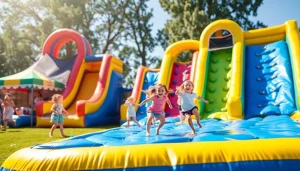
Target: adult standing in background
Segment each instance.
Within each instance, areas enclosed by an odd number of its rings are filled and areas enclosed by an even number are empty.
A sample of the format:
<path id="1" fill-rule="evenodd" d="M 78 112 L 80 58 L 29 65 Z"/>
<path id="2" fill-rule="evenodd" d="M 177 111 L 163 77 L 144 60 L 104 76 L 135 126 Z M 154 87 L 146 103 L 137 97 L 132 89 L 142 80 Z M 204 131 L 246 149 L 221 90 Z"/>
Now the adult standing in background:
<path id="1" fill-rule="evenodd" d="M 34 101 L 34 105 L 38 103 L 39 101 L 43 101 L 43 98 L 41 92 L 36 92 L 35 98 Z"/>

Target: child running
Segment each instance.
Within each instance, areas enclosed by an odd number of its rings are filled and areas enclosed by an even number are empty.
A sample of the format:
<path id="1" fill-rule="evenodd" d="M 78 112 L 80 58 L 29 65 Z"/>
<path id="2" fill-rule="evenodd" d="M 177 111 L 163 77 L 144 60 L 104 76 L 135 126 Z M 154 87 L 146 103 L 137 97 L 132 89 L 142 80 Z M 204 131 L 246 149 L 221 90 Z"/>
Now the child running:
<path id="1" fill-rule="evenodd" d="M 54 123 L 53 124 L 49 133 L 49 136 L 52 137 L 53 137 L 53 133 L 57 126 L 61 127 L 60 128 L 61 136 L 64 137 L 68 137 L 68 136 L 64 134 L 63 126 L 64 120 L 63 116 L 63 112 L 67 114 L 69 113 L 64 109 L 63 104 L 63 96 L 59 94 L 55 94 L 52 96 L 52 100 L 54 103 L 51 108 L 52 113 L 50 122 Z"/>
<path id="2" fill-rule="evenodd" d="M 154 94 L 156 94 L 156 90 L 155 86 L 149 86 L 148 90 L 142 90 L 142 92 L 146 94 L 146 99 L 150 97 Z M 148 112 L 148 108 L 151 106 L 152 102 L 151 100 L 149 101 L 145 104 L 145 106 Z M 154 125 L 156 125 L 155 122 L 155 118 L 153 118 L 152 121 L 152 125 L 156 126 Z M 174 93 L 174 92 L 171 88 L 170 90 L 169 88 L 168 93 Z"/>
<path id="3" fill-rule="evenodd" d="M 206 103 L 210 103 L 208 101 L 201 97 L 196 95 L 193 91 L 194 86 L 192 82 L 193 81 L 187 80 L 179 87 L 178 87 L 176 92 L 174 93 L 179 96 L 180 96 L 181 100 L 181 102 L 182 114 L 187 116 L 189 125 L 191 127 L 192 131 L 192 135 L 195 135 L 195 131 L 192 120 L 191 115 L 195 115 L 197 124 L 200 129 L 202 126 L 200 123 L 200 116 L 198 112 L 198 109 L 195 104 L 194 101 L 195 97 L 196 98 Z"/>
<path id="4" fill-rule="evenodd" d="M 130 127 L 130 122 L 131 118 L 140 128 L 140 125 L 138 121 L 136 120 L 136 116 L 135 107 L 138 106 L 138 105 L 134 103 L 135 99 L 135 98 L 131 96 L 126 99 L 128 100 L 126 100 L 124 105 L 127 105 L 128 107 L 126 116 L 127 118 L 127 127 Z"/>
<path id="5" fill-rule="evenodd" d="M 15 121 L 14 123 L 13 118 L 14 108 L 15 104 L 11 97 L 11 94 L 7 93 L 6 92 L 4 99 L 4 100 L 1 105 L 3 106 L 3 117 L 4 125 L 2 129 L 2 131 L 6 131 L 7 125 L 10 122 L 14 124 L 15 126 Z"/>
<path id="6" fill-rule="evenodd" d="M 164 105 L 166 101 L 167 103 L 172 110 L 172 106 L 167 96 L 166 96 L 168 91 L 165 85 L 161 84 L 157 84 L 156 86 L 156 90 L 157 94 L 156 93 L 151 96 L 140 103 L 140 106 L 143 105 L 149 101 L 153 101 L 152 102 L 151 106 L 148 109 L 148 115 L 146 131 L 146 136 L 150 136 L 150 125 L 153 117 L 154 118 L 157 120 L 160 120 L 160 122 L 157 128 L 156 129 L 156 135 L 159 135 L 159 131 L 162 126 L 163 126 L 165 122 L 165 118 Z"/>

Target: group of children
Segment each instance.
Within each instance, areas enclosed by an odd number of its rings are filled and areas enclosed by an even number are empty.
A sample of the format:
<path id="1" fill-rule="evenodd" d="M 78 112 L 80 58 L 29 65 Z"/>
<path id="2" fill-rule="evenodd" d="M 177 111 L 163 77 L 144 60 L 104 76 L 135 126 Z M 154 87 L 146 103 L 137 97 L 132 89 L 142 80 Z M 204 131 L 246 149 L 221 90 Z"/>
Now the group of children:
<path id="1" fill-rule="evenodd" d="M 147 95 L 146 99 L 139 104 L 135 104 L 135 99 L 132 97 L 130 97 L 126 100 L 125 105 L 128 105 L 127 116 L 127 124 L 129 127 L 129 122 L 131 119 L 139 126 L 140 126 L 136 119 L 136 115 L 134 107 L 143 105 L 149 102 L 153 102 L 147 109 L 147 115 L 148 117 L 146 127 L 146 136 L 150 136 L 150 127 L 153 119 L 161 121 L 156 129 L 156 135 L 159 135 L 160 128 L 164 125 L 165 121 L 165 117 L 164 106 L 166 102 L 172 110 L 173 106 L 167 96 L 168 93 L 174 93 L 174 90 L 168 90 L 166 86 L 162 84 L 158 84 L 154 87 L 150 87 L 147 91 L 144 91 Z M 210 103 L 202 97 L 196 95 L 193 91 L 194 87 L 193 83 L 189 80 L 185 80 L 181 86 L 177 87 L 175 94 L 179 97 L 178 103 L 181 116 L 186 116 L 188 120 L 188 123 L 192 130 L 192 135 L 196 135 L 192 120 L 191 115 L 195 115 L 197 124 L 200 129 L 202 126 L 200 123 L 200 117 L 198 113 L 198 109 L 194 102 L 195 98 L 200 100 L 206 103 Z M 181 117 L 181 122 L 183 122 L 183 117 Z"/>
<path id="2" fill-rule="evenodd" d="M 174 108 L 166 94 L 175 92 L 172 90 L 168 90 L 166 86 L 162 84 L 157 84 L 156 86 L 152 86 L 147 90 L 143 91 L 146 95 L 146 99 L 139 104 L 135 104 L 135 100 L 132 96 L 127 99 L 125 103 L 128 107 L 127 112 L 127 122 L 128 128 L 130 125 L 130 120 L 132 120 L 140 127 L 139 123 L 136 119 L 135 107 L 140 106 L 147 104 L 147 113 L 148 117 L 146 127 L 146 136 L 150 136 L 150 128 L 151 124 L 155 124 L 155 120 L 161 121 L 156 129 L 156 135 L 159 135 L 160 128 L 164 125 L 165 121 L 165 117 L 164 106 L 166 102 L 171 109 Z M 200 123 L 200 117 L 198 113 L 198 109 L 194 103 L 194 99 L 196 98 L 207 103 L 209 102 L 201 97 L 196 95 L 193 91 L 194 87 L 193 83 L 189 80 L 185 80 L 181 86 L 177 87 L 175 94 L 178 96 L 180 114 L 187 117 L 188 123 L 192 130 L 192 135 L 195 135 L 195 129 L 192 120 L 191 115 L 195 115 L 197 124 L 200 129 L 202 126 Z M 54 94 L 52 100 L 54 103 L 51 108 L 52 114 L 50 120 L 53 124 L 49 133 L 49 137 L 53 137 L 53 132 L 59 125 L 62 138 L 63 137 L 67 137 L 63 131 L 63 113 L 68 114 L 63 105 L 63 96 L 59 94 Z"/>

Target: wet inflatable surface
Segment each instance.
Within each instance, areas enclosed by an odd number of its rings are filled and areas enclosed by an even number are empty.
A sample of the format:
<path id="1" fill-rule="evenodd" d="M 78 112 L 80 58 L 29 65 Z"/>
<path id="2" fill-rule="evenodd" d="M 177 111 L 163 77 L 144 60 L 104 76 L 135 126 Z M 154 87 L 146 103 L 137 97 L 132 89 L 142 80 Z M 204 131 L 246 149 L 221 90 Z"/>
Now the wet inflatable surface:
<path id="1" fill-rule="evenodd" d="M 143 126 L 140 128 L 136 126 L 128 127 L 130 128 L 122 127 L 113 129 L 102 132 L 96 132 L 71 138 L 67 140 L 59 142 L 53 142 L 41 145 L 37 145 L 31 148 L 42 149 L 56 149 L 67 148 L 84 147 L 107 146 L 120 146 L 142 144 L 167 143 L 197 142 L 204 141 L 223 141 L 240 140 L 259 139 L 296 137 L 300 137 L 300 123 L 293 120 L 288 116 L 284 115 L 279 116 L 268 116 L 264 118 L 258 117 L 246 120 L 226 121 L 220 121 L 212 119 L 202 121 L 203 128 L 200 129 L 195 126 L 197 133 L 196 137 L 190 135 L 191 130 L 187 123 L 182 124 L 178 124 L 179 118 L 166 118 L 166 124 L 161 128 L 160 135 L 155 135 L 155 127 L 151 126 L 151 135 L 148 137 L 145 136 L 145 119 L 140 121 Z"/>

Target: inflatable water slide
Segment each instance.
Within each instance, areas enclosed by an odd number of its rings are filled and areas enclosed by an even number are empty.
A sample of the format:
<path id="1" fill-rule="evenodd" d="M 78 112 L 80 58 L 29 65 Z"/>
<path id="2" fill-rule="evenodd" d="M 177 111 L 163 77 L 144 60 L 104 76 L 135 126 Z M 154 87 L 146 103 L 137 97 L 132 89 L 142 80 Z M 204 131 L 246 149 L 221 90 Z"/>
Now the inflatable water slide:
<path id="1" fill-rule="evenodd" d="M 20 150 L 11 155 L 3 164 L 0 170 L 122 170 L 221 170 L 225 171 L 252 170 L 258 171 L 271 170 L 300 170 L 300 116 L 299 112 L 300 68 L 300 40 L 296 21 L 288 21 L 281 25 L 243 32 L 238 24 L 230 20 L 218 20 L 208 25 L 202 33 L 199 41 L 194 43 L 199 45 L 195 50 L 199 52 L 192 64 L 190 78 L 195 84 L 194 91 L 199 95 L 209 100 L 209 105 L 196 101 L 203 119 L 201 121 L 203 128 L 196 128 L 197 135 L 191 135 L 188 124 L 180 124 L 172 117 L 173 113 L 169 113 L 165 124 L 160 131 L 160 135 L 155 135 L 155 126 L 151 126 L 150 136 L 145 136 L 145 126 L 141 118 L 142 129 L 134 125 L 129 128 L 121 127 L 74 137 L 64 140 L 34 146 Z M 166 84 L 169 88 L 181 83 L 173 77 L 180 75 L 176 67 L 176 57 L 183 49 L 195 49 L 188 45 L 175 48 L 167 48 L 159 74 L 154 82 Z M 137 101 L 142 100 L 140 90 L 149 85 L 145 80 L 146 70 L 140 69 L 139 76 L 136 80 Z M 220 31 L 222 35 L 211 36 Z"/>
<path id="2" fill-rule="evenodd" d="M 299 90 L 300 92 L 299 75 L 299 35 L 296 29 L 297 25 L 295 21 L 288 21 L 283 25 L 245 32 L 243 33 L 239 26 L 232 21 L 222 20 L 222 21 L 213 23 L 204 30 L 200 39 L 200 52 L 198 61 L 195 85 L 197 94 L 206 97 L 211 103 L 204 105 L 203 103 L 199 104 L 200 110 L 203 114 L 204 118 L 213 118 L 226 120 L 239 118 L 240 119 L 247 119 L 261 116 L 265 117 L 271 115 L 275 115 L 288 116 L 298 112 L 299 108 Z M 213 40 L 209 35 L 216 31 L 216 28 L 227 31 L 231 34 L 218 40 Z"/>
<path id="3" fill-rule="evenodd" d="M 108 124 L 115 124 L 119 122 L 119 107 L 122 102 L 122 61 L 110 55 L 93 56 L 91 47 L 88 41 L 82 36 L 73 30 L 65 29 L 57 30 L 49 36 L 45 42 L 42 53 L 44 55 L 48 54 L 54 58 L 58 58 L 60 50 L 64 44 L 73 41 L 76 43 L 77 49 L 77 54 L 73 57 L 75 61 L 71 66 L 69 76 L 66 82 L 66 87 L 62 93 L 64 100 L 63 104 L 69 114 L 69 115 L 64 118 L 64 127 L 85 127 L 98 126 Z M 36 105 L 37 122 L 36 127 L 47 127 L 51 126 L 50 120 L 50 110 L 53 103 L 44 101 Z M 65 69 L 59 66 L 48 66 L 51 67 L 58 67 L 57 71 Z"/>
<path id="4" fill-rule="evenodd" d="M 146 99 L 146 94 L 141 91 L 146 90 L 150 87 L 160 82 L 164 84 L 171 89 L 176 90 L 176 87 L 181 85 L 183 81 L 183 73 L 186 72 L 189 79 L 193 80 L 196 61 L 198 56 L 199 41 L 193 40 L 185 40 L 174 43 L 166 50 L 161 69 L 151 69 L 141 66 L 138 68 L 135 83 L 133 89 L 132 95 L 135 99 L 136 103 L 139 103 Z M 174 108 L 170 109 L 167 105 L 165 110 L 166 116 L 171 118 L 177 120 L 179 115 L 177 102 L 178 98 L 174 93 L 168 95 L 168 96 Z M 187 62 L 181 62 L 177 60 L 178 55 L 182 52 L 188 50 L 195 51 L 193 55 L 192 60 Z M 141 123 L 145 123 L 147 118 L 146 115 L 146 105 L 136 108 L 137 118 Z M 121 124 L 126 121 L 126 116 L 127 106 L 123 105 L 121 107 Z"/>

